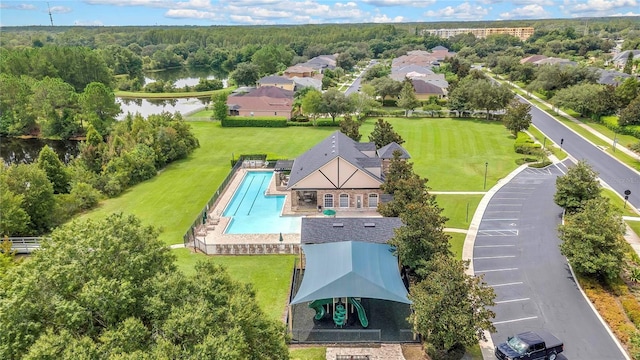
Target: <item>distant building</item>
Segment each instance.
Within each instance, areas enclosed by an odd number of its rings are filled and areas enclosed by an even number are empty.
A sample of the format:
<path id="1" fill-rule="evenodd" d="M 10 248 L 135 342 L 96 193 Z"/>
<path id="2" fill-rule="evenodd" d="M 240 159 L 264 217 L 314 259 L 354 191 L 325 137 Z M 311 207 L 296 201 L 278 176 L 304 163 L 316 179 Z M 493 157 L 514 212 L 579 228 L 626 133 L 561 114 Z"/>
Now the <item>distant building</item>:
<path id="1" fill-rule="evenodd" d="M 266 76 L 258 80 L 259 87 L 271 86 L 281 88 L 287 90 L 293 91 L 295 86 L 294 81 L 288 77 L 282 76 L 273 75 L 271 76 Z"/>
<path id="2" fill-rule="evenodd" d="M 227 97 L 227 105 L 230 116 L 263 117 L 284 117 L 290 120 L 292 110 L 293 98 L 294 92 L 277 87 L 271 86 L 264 86 L 256 88 L 244 93 L 234 93 Z"/>
<path id="3" fill-rule="evenodd" d="M 625 66 L 630 53 L 633 53 L 633 59 L 636 60 L 640 57 L 640 50 L 625 50 L 615 55 L 611 61 L 616 68 L 619 69 L 623 69 Z"/>
<path id="4" fill-rule="evenodd" d="M 426 33 L 443 38 L 449 38 L 457 35 L 471 33 L 477 38 L 485 38 L 490 35 L 501 34 L 506 34 L 514 36 L 524 41 L 534 34 L 534 27 L 506 27 L 502 28 L 466 28 L 444 29 L 428 29 L 422 30 L 423 35 Z"/>

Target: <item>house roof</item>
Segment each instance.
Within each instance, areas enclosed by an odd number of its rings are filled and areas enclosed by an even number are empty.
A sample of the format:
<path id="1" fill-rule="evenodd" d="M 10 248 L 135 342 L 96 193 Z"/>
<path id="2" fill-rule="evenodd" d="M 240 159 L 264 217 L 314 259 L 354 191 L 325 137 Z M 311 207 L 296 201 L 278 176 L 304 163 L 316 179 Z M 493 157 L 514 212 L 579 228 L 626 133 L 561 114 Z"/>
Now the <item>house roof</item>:
<path id="1" fill-rule="evenodd" d="M 310 67 L 314 69 L 321 69 L 328 68 L 332 69 L 336 67 L 336 59 L 335 55 L 320 55 L 311 59 L 301 65 Z"/>
<path id="2" fill-rule="evenodd" d="M 312 87 L 316 89 L 321 90 L 322 84 L 322 80 L 311 77 L 301 77 L 293 76 L 292 79 L 296 85 L 296 91 L 298 88 L 311 87 Z"/>
<path id="3" fill-rule="evenodd" d="M 598 83 L 605 85 L 614 85 L 616 86 L 622 83 L 627 78 L 631 77 L 631 75 L 622 72 L 602 69 L 597 69 L 599 76 Z"/>
<path id="4" fill-rule="evenodd" d="M 292 109 L 293 97 L 293 91 L 291 91 L 271 86 L 266 86 L 264 87 L 256 88 L 247 93 L 236 93 L 229 95 L 226 102 L 229 109 L 235 110 L 258 111 L 289 111 Z"/>
<path id="5" fill-rule="evenodd" d="M 313 67 L 306 66 L 299 64 L 287 68 L 284 72 L 285 74 L 288 73 L 299 73 L 312 72 L 316 69 L 311 68 Z"/>
<path id="6" fill-rule="evenodd" d="M 626 61 L 631 51 L 634 55 L 634 59 L 640 57 L 640 50 L 625 50 L 614 56 L 612 59 L 613 62 L 617 62 L 626 63 Z"/>
<path id="7" fill-rule="evenodd" d="M 301 225 L 301 244 L 316 244 L 333 242 L 352 241 L 359 241 L 386 244 L 395 234 L 394 229 L 403 226 L 402 221 L 396 217 L 377 217 L 335 218 L 303 217 Z"/>
<path id="8" fill-rule="evenodd" d="M 346 241 L 322 244 L 302 245 L 306 260 L 306 267 L 301 284 L 291 304 L 313 301 L 320 299 L 343 297 L 357 297 L 379 299 L 411 304 L 407 291 L 400 276 L 398 261 L 389 245 L 354 241 Z"/>
<path id="9" fill-rule="evenodd" d="M 444 89 L 430 82 L 421 80 L 419 78 L 415 78 L 411 80 L 416 94 L 430 94 L 445 95 Z"/>
<path id="10" fill-rule="evenodd" d="M 449 49 L 443 46 L 437 46 L 433 48 L 432 47 L 431 51 L 449 51 Z"/>
<path id="11" fill-rule="evenodd" d="M 399 157 L 402 159 L 410 159 L 411 157 L 407 151 L 400 145 L 395 142 L 391 142 L 391 143 L 384 146 L 377 150 L 378 157 L 382 159 L 393 159 L 393 153 L 397 150 L 403 154 Z"/>
<path id="12" fill-rule="evenodd" d="M 336 131 L 303 154 L 295 159 L 294 165 L 291 171 L 289 183 L 289 188 L 305 178 L 319 169 L 324 165 L 335 158 L 339 157 L 350 163 L 379 181 L 382 182 L 380 176 L 374 174 L 365 169 L 365 165 L 369 168 L 368 156 L 362 152 L 360 143 L 356 142 L 339 131 Z"/>
<path id="13" fill-rule="evenodd" d="M 532 62 L 537 65 L 543 65 L 548 64 L 553 65 L 557 64 L 566 65 L 577 65 L 577 63 L 573 61 L 566 59 L 550 57 L 539 60 Z"/>
<path id="14" fill-rule="evenodd" d="M 520 62 L 521 64 L 530 63 L 534 63 L 534 62 L 548 58 L 547 56 L 543 55 L 531 55 L 531 56 L 521 59 Z"/>
<path id="15" fill-rule="evenodd" d="M 277 159 L 274 168 L 275 171 L 287 171 L 291 170 L 292 166 L 293 166 L 294 160 L 285 160 L 279 159 L 278 161 Z"/>
<path id="16" fill-rule="evenodd" d="M 409 64 L 404 66 L 394 67 L 390 70 L 392 70 L 392 74 L 407 74 L 412 73 L 425 74 L 434 74 L 434 70 L 433 72 L 429 67 L 413 64 Z"/>
<path id="17" fill-rule="evenodd" d="M 260 84 L 292 84 L 293 80 L 287 77 L 281 76 L 271 75 L 273 76 L 266 76 L 257 81 Z"/>

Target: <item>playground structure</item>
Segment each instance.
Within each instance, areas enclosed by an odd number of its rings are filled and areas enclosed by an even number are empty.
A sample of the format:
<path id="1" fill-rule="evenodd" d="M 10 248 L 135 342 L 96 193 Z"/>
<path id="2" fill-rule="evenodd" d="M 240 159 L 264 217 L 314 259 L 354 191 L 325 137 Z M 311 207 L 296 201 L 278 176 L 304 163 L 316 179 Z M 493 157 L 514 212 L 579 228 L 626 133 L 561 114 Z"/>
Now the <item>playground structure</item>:
<path id="1" fill-rule="evenodd" d="M 367 328 L 369 324 L 365 310 L 361 303 L 358 299 L 350 297 L 344 298 L 333 298 L 321 299 L 313 301 L 309 304 L 309 308 L 315 309 L 316 313 L 314 317 L 315 320 L 320 320 L 324 319 L 329 310 L 333 310 L 332 318 L 336 326 L 342 327 L 346 325 L 348 318 L 348 313 L 357 312 L 359 321 L 363 328 Z M 347 312 L 348 305 L 351 305 L 351 311 Z"/>

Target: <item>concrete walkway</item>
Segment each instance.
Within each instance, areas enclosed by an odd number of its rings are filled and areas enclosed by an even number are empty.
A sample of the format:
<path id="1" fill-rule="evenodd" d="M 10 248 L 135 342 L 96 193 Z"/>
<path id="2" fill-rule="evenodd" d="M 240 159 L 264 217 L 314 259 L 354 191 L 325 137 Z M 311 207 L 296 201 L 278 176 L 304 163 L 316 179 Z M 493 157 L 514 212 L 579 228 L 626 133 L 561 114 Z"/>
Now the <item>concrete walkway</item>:
<path id="1" fill-rule="evenodd" d="M 370 347 L 328 347 L 326 351 L 326 360 L 335 360 L 337 355 L 368 355 L 370 360 L 405 360 L 405 357 L 403 356 L 402 349 L 400 344 L 380 344 L 380 346 Z"/>

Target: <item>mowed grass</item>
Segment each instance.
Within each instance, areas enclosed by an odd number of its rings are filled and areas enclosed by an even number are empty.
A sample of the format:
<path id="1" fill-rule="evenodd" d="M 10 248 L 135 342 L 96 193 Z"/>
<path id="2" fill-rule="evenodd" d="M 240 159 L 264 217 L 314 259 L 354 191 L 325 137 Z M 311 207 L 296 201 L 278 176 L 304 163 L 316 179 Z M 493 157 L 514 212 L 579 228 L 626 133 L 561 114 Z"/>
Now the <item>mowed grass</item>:
<path id="1" fill-rule="evenodd" d="M 116 198 L 105 200 L 95 209 L 81 216 L 87 218 L 103 218 L 114 211 L 137 215 L 144 223 L 161 228 L 160 239 L 167 244 L 183 243 L 183 236 L 230 170 L 230 160 L 242 154 L 267 153 L 269 158 L 294 158 L 305 152 L 334 131 L 335 127 L 245 128 L 222 128 L 218 122 L 189 122 L 201 145 L 186 159 L 171 164 L 155 177 L 131 188 Z M 487 189 L 516 167 L 515 160 L 518 156 L 513 151 L 513 140 L 501 124 L 474 120 L 430 119 L 401 119 L 389 119 L 395 130 L 401 134 L 406 141 L 405 145 L 412 156 L 415 171 L 422 176 L 429 178 L 429 186 L 435 190 L 482 190 L 485 158 L 489 163 L 487 175 Z M 375 120 L 369 119 L 362 127 L 363 141 L 367 141 Z"/>
<path id="2" fill-rule="evenodd" d="M 603 188 L 602 191 L 602 195 L 610 200 L 610 204 L 616 209 L 621 216 L 631 216 L 635 217 L 640 216 L 638 213 L 633 210 L 633 206 L 630 206 L 627 202 L 625 205 L 625 200 L 618 195 L 615 191 L 609 189 Z"/>
<path id="3" fill-rule="evenodd" d="M 464 241 L 466 237 L 466 234 L 460 233 L 447 232 L 446 234 L 450 236 L 451 237 L 449 241 L 450 247 L 450 249 L 456 259 L 461 260 L 462 258 L 462 253 Z"/>
<path id="4" fill-rule="evenodd" d="M 482 191 L 484 186 L 485 164 L 487 162 L 487 189 L 517 167 L 515 161 L 519 156 L 513 150 L 514 140 L 501 122 L 472 119 L 444 118 L 385 118 L 406 141 L 403 145 L 411 156 L 415 172 L 428 179 L 428 186 L 437 191 Z M 375 119 L 370 119 L 360 129 L 364 142 L 373 129 Z"/>
<path id="5" fill-rule="evenodd" d="M 113 212 L 122 212 L 138 216 L 144 223 L 161 228 L 160 239 L 167 244 L 183 243 L 183 236 L 212 195 L 230 171 L 232 156 L 236 158 L 242 154 L 268 153 L 271 158 L 293 158 L 329 135 L 335 128 L 271 128 L 267 129 L 241 128 L 222 128 L 218 122 L 190 122 L 192 129 L 200 143 L 200 148 L 196 149 L 188 158 L 171 164 L 155 177 L 131 188 L 118 197 L 102 201 L 99 207 L 81 216 L 91 218 L 102 218 Z"/>
<path id="6" fill-rule="evenodd" d="M 292 348 L 289 350 L 290 360 L 326 360 L 326 347 L 301 347 L 299 348 Z"/>
<path id="7" fill-rule="evenodd" d="M 256 292 L 256 300 L 261 309 L 273 320 L 282 321 L 285 309 L 295 259 L 295 255 L 271 255 L 249 256 L 209 256 L 199 253 L 194 253 L 189 249 L 173 249 L 173 253 L 177 256 L 177 264 L 180 270 L 189 275 L 196 275 L 195 264 L 199 261 L 207 261 L 222 265 L 226 268 L 232 278 L 241 282 L 251 284 Z"/>
<path id="8" fill-rule="evenodd" d="M 443 210 L 442 215 L 448 218 L 445 227 L 463 229 L 468 229 L 471 221 L 478 205 L 484 195 L 470 195 L 466 194 L 462 195 L 452 194 L 436 194 L 436 199 L 438 204 Z"/>

